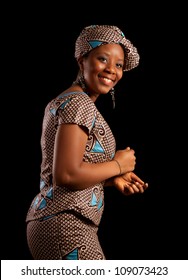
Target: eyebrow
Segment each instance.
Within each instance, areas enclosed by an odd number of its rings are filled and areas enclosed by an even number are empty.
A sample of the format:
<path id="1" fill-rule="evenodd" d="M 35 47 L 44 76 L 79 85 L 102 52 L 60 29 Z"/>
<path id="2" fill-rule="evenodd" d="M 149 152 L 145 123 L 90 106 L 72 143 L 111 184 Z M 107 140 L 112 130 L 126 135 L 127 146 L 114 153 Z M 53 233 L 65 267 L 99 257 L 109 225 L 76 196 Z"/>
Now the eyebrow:
<path id="1" fill-rule="evenodd" d="M 100 52 L 98 51 L 97 50 L 95 54 L 98 55 L 105 55 L 109 57 L 110 55 L 111 57 L 111 54 L 105 51 Z M 116 60 L 120 60 L 124 61 L 124 58 L 119 58 Z"/>

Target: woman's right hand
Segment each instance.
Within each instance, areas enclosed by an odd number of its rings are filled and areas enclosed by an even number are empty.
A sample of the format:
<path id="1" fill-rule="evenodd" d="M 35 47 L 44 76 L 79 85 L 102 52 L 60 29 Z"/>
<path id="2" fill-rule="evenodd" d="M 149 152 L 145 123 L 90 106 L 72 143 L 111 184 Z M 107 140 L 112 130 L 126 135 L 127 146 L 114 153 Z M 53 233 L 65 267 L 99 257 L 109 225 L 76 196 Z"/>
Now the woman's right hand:
<path id="1" fill-rule="evenodd" d="M 148 183 L 146 183 L 139 177 L 133 172 L 126 172 L 128 173 L 119 176 L 115 176 L 113 179 L 113 183 L 112 183 L 119 191 L 125 195 L 130 195 L 138 193 L 144 193 L 144 192 L 148 187 Z"/>
<path id="2" fill-rule="evenodd" d="M 130 147 L 127 147 L 127 148 L 123 150 L 119 150 L 115 153 L 114 160 L 118 161 L 119 164 L 121 169 L 121 174 L 122 174 L 133 171 L 135 168 L 136 161 L 135 152 L 132 148 L 131 150 Z"/>

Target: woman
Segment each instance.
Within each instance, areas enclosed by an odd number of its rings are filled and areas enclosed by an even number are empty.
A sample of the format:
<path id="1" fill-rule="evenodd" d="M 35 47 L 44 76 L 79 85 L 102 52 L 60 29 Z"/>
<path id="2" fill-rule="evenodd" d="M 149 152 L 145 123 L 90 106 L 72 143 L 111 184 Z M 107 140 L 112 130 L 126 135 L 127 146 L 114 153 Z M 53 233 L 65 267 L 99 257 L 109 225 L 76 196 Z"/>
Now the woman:
<path id="1" fill-rule="evenodd" d="M 125 36 L 118 27 L 105 25 L 93 25 L 84 28 L 76 40 L 75 49 L 75 57 L 78 63 L 79 69 L 77 77 L 73 84 L 61 94 L 55 98 L 46 106 L 43 123 L 41 139 L 42 158 L 41 171 L 40 192 L 33 200 L 27 214 L 27 239 L 29 248 L 34 259 L 45 259 L 90 260 L 105 259 L 97 234 L 104 207 L 104 187 L 114 186 L 125 195 L 143 192 L 149 186 L 133 173 L 136 161 L 135 152 L 129 147 L 117 151 L 114 137 L 110 128 L 96 107 L 95 102 L 100 95 L 110 93 L 114 103 L 114 87 L 121 80 L 124 71 L 129 71 L 139 64 L 139 56 L 137 50 Z"/>

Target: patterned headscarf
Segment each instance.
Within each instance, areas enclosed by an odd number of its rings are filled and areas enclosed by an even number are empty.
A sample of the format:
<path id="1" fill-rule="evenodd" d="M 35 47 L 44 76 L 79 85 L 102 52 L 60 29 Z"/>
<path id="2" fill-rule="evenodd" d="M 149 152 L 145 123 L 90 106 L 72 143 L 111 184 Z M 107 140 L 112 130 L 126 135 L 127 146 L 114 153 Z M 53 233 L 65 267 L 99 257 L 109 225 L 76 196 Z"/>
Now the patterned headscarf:
<path id="1" fill-rule="evenodd" d="M 93 49 L 100 46 L 100 45 L 114 43 L 119 44 L 124 48 L 125 54 L 125 64 L 124 71 L 128 71 L 138 66 L 140 57 L 137 51 L 136 47 L 134 47 L 132 43 L 126 38 L 124 34 L 119 28 L 115 26 L 105 25 L 92 25 L 84 28 L 81 32 L 79 36 L 76 41 L 75 48 L 75 57 L 77 60 L 82 56 L 86 54 Z"/>

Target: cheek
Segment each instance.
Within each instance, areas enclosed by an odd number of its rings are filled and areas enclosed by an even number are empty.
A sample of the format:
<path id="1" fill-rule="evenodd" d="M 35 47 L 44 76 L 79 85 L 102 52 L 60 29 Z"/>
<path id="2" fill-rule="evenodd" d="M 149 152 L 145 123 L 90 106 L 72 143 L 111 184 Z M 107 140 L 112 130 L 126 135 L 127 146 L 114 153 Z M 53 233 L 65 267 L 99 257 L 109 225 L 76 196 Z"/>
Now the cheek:
<path id="1" fill-rule="evenodd" d="M 85 71 L 92 73 L 96 73 L 101 71 L 104 70 L 105 66 L 105 64 L 101 63 L 96 59 L 88 59 L 85 64 L 84 67 L 85 67 Z"/>
<path id="2" fill-rule="evenodd" d="M 122 79 L 123 75 L 123 70 L 119 71 L 118 71 L 116 75 L 117 75 L 117 79 L 118 81 Z"/>
<path id="3" fill-rule="evenodd" d="M 87 78 L 88 82 L 90 79 L 90 82 L 94 80 L 95 80 L 95 78 L 98 74 L 99 73 L 103 71 L 104 67 L 103 67 L 100 65 L 96 63 L 90 63 L 89 65 L 85 65 L 84 70 L 84 76 L 86 80 Z"/>

